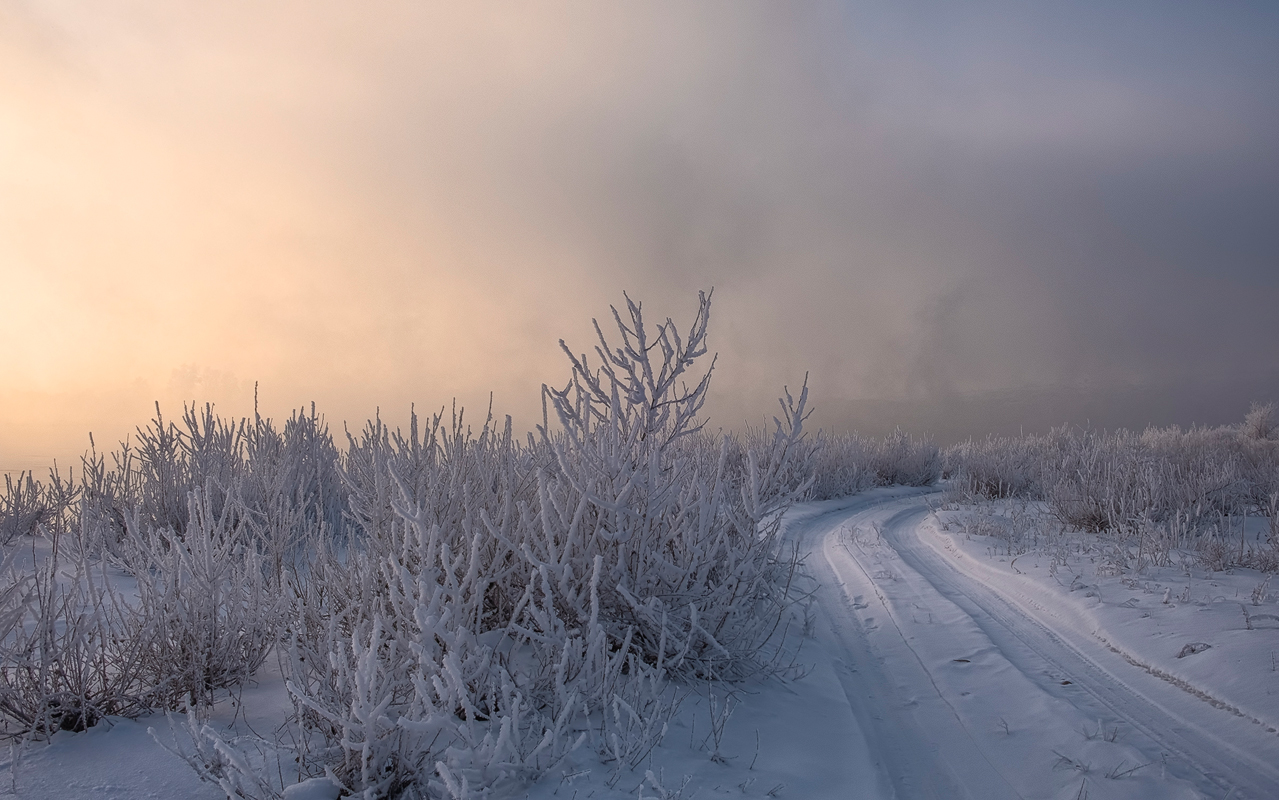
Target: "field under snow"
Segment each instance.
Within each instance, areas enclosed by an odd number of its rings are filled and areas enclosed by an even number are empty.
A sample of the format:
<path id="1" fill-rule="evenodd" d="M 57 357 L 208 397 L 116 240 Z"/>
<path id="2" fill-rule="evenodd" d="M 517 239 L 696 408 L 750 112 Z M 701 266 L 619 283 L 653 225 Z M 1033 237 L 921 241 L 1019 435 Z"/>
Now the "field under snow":
<path id="1" fill-rule="evenodd" d="M 793 671 L 738 683 L 674 681 L 665 737 L 631 764 L 619 765 L 582 747 L 532 785 L 508 788 L 506 796 L 530 798 L 918 798 L 1268 798 L 1279 792 L 1279 588 L 1254 570 L 1208 571 L 1189 558 L 1175 566 L 1144 568 L 1139 575 L 1116 567 L 1113 548 L 1095 535 L 1067 531 L 1030 503 L 945 504 L 938 491 L 888 487 L 841 499 L 798 505 L 788 513 L 784 536 L 807 554 L 808 628 Z M 59 732 L 50 740 L 11 749 L 0 778 L 0 795 L 24 798 L 219 798 L 225 794 L 156 742 L 190 750 L 185 717 L 148 716 L 137 720 L 107 719 L 83 733 Z M 275 660 L 269 660 L 249 684 L 218 699 L 209 721 L 229 739 L 271 741 L 291 708 Z M 285 797 L 312 800 L 337 795 L 322 778 L 290 789 Z M 243 748 L 258 765 L 287 774 L 263 749 Z"/>

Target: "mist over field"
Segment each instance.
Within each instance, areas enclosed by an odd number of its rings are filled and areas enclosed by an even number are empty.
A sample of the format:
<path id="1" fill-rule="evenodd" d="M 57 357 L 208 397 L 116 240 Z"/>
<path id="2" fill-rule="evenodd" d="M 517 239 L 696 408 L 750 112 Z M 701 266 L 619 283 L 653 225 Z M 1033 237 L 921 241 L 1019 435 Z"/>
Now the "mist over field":
<path id="1" fill-rule="evenodd" d="M 277 418 L 313 400 L 334 424 L 445 406 L 455 397 L 478 415 L 489 403 L 525 430 L 540 420 L 539 386 L 568 378 L 557 341 L 588 350 L 590 325 L 627 291 L 655 315 L 688 316 L 698 288 L 716 288 L 710 347 L 721 354 L 707 407 L 713 426 L 733 427 L 773 412 L 776 388 L 810 375 L 817 426 L 879 434 L 899 426 L 943 442 L 1067 423 L 1103 427 L 1238 422 L 1252 401 L 1279 397 L 1279 228 L 1279 12 L 1269 3 L 1092 3 L 821 3 L 783 8 L 763 3 L 501 4 L 462 10 L 451 4 L 51 2 L 4 0 L 0 5 L 0 350 L 0 469 L 74 462 L 91 432 L 111 445 L 149 418 L 156 400 L 175 418 L 184 402 L 213 402 L 228 416 L 251 414 L 255 382 L 263 412 Z"/>

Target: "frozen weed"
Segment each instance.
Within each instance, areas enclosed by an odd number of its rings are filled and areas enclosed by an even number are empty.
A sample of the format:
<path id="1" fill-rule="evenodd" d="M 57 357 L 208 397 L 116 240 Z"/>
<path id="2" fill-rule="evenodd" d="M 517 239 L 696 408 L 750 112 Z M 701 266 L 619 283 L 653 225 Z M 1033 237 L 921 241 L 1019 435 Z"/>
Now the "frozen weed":
<path id="1" fill-rule="evenodd" d="M 729 759 L 721 752 L 722 739 L 727 723 L 739 701 L 731 692 L 724 695 L 721 700 L 717 698 L 714 686 L 708 686 L 708 704 L 711 732 L 706 739 L 713 742 L 710 758 L 716 763 L 727 764 Z"/>
<path id="2" fill-rule="evenodd" d="M 272 750 L 269 744 L 255 737 L 239 737 L 229 740 L 213 729 L 208 723 L 200 721 L 192 705 L 188 705 L 183 716 L 185 721 L 180 724 L 173 713 L 167 714 L 173 745 L 169 745 L 152 726 L 147 731 L 160 747 L 181 759 L 191 767 L 202 780 L 215 784 L 230 798 L 245 800 L 281 800 L 284 791 L 283 778 L 274 783 L 270 780 L 269 771 L 262 769 L 265 754 Z M 251 743 L 258 751 L 258 758 L 251 758 L 244 747 Z"/>
<path id="3" fill-rule="evenodd" d="M 1120 731 L 1118 726 L 1107 729 L 1103 726 L 1103 722 L 1099 719 L 1097 723 L 1097 727 L 1095 731 L 1090 730 L 1085 726 L 1081 731 L 1085 739 L 1090 741 L 1096 739 L 1100 739 L 1110 743 L 1116 742 L 1120 736 Z"/>
<path id="4" fill-rule="evenodd" d="M 665 779 L 664 771 L 659 771 L 659 775 L 655 775 L 652 770 L 646 770 L 644 780 L 640 786 L 638 796 L 639 800 L 683 800 L 685 791 L 691 781 L 691 777 L 685 775 L 677 789 L 669 790 L 663 785 Z M 645 795 L 643 785 L 645 783 L 654 791 L 655 795 Z"/>
<path id="5" fill-rule="evenodd" d="M 1059 757 L 1054 765 L 1053 770 L 1064 769 L 1072 769 L 1082 774 L 1088 774 L 1091 770 L 1091 765 L 1064 755 L 1058 751 L 1054 750 L 1052 752 Z"/>
<path id="6" fill-rule="evenodd" d="M 1130 776 L 1141 770 L 1155 762 L 1149 762 L 1144 764 L 1140 764 L 1124 769 L 1126 762 L 1122 761 L 1105 774 L 1106 779 L 1117 780 Z"/>
<path id="7" fill-rule="evenodd" d="M 1267 576 L 1267 578 L 1254 587 L 1251 593 L 1251 601 L 1253 606 L 1259 606 L 1268 599 L 1267 593 L 1268 585 L 1272 576 Z"/>

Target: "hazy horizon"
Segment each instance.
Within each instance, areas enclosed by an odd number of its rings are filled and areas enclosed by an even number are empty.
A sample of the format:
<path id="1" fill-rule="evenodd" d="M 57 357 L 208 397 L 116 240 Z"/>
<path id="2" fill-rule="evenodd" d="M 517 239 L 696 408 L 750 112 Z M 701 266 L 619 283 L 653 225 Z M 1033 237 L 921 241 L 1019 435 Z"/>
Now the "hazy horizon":
<path id="1" fill-rule="evenodd" d="M 898 427 L 944 442 L 1072 424 L 1105 428 L 1238 423 L 1252 401 L 1279 400 L 1279 8 L 1260 3 L 842 3 L 780 8 L 764 3 L 498 4 L 462 9 L 444 3 L 226 3 L 205 7 L 134 1 L 0 0 L 0 337 L 0 471 L 75 461 L 92 431 L 101 451 L 149 420 L 156 400 L 175 419 L 184 401 L 211 402 L 232 418 L 251 414 L 256 381 L 264 415 L 279 418 L 314 401 L 335 430 L 357 429 L 378 409 L 392 424 L 460 401 L 478 423 L 489 401 L 524 430 L 540 419 L 540 385 L 568 378 L 559 338 L 580 352 L 593 346 L 590 322 L 630 292 L 654 319 L 689 320 L 699 289 L 715 288 L 710 346 L 721 355 L 708 409 L 714 428 L 771 416 L 783 384 L 795 389 L 809 373 L 816 427 L 880 434 Z"/>

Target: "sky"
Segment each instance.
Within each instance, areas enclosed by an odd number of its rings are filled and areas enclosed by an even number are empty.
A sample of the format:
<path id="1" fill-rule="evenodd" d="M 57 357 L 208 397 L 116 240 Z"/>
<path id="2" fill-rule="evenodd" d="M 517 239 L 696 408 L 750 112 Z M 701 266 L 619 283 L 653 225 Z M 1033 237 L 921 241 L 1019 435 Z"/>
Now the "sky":
<path id="1" fill-rule="evenodd" d="M 1105 427 L 1239 422 L 1251 402 L 1279 398 L 1279 6 L 1260 2 L 1134 2 L 494 3 L 0 0 L 0 470 L 74 460 L 93 433 L 101 449 L 148 421 L 157 401 L 170 418 L 194 401 L 239 417 L 254 409 L 277 418 L 314 401 L 335 429 L 463 403 L 476 419 L 490 403 L 524 430 L 540 421 L 540 385 L 568 379 L 560 338 L 578 353 L 592 347 L 591 321 L 631 294 L 652 318 L 691 322 L 698 290 L 714 288 L 710 348 L 720 354 L 708 409 L 712 426 L 730 428 L 771 415 L 782 386 L 810 382 L 815 427 L 879 434 L 897 427 L 943 441 L 1071 424 Z"/>

